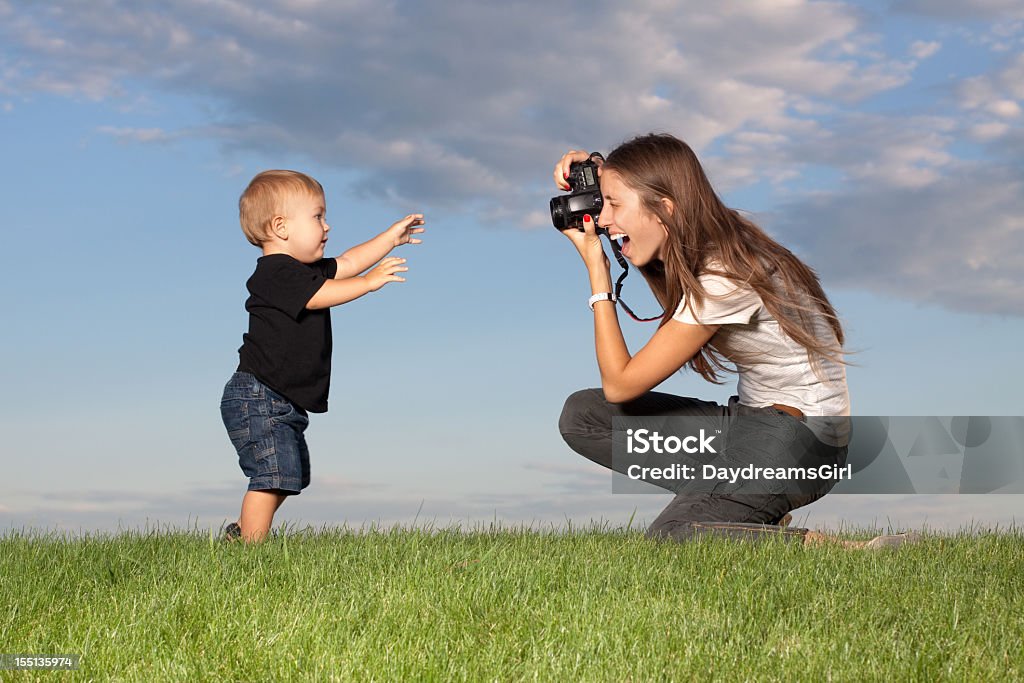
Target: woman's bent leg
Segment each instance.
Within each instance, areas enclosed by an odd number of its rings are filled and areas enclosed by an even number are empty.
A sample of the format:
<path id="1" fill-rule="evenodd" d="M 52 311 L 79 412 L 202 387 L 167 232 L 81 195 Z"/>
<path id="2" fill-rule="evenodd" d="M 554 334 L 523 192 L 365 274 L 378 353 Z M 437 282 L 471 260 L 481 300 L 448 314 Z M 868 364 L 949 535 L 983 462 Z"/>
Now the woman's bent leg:
<path id="1" fill-rule="evenodd" d="M 781 535 L 787 540 L 803 540 L 807 529 L 783 529 L 775 524 L 789 512 L 820 497 L 825 492 L 748 491 L 725 490 L 708 492 L 680 492 L 652 524 L 648 531 L 650 537 L 683 540 L 702 535 L 716 535 L 747 539 Z M 634 401 L 623 404 L 613 404 L 606 401 L 601 389 L 587 389 L 573 393 L 566 401 L 559 422 L 560 431 L 565 441 L 574 451 L 607 468 L 622 472 L 627 463 L 613 462 L 613 417 L 678 416 L 707 418 L 709 429 L 728 419 L 736 410 L 736 398 L 728 406 L 651 391 Z M 735 449 L 736 454 L 749 450 L 751 438 L 742 438 Z M 764 450 L 765 440 L 755 437 L 754 451 Z M 750 409 L 743 407 L 741 412 L 749 415 L 771 409 Z M 748 431 L 754 424 L 746 423 L 739 431 Z M 767 419 L 791 419 L 770 414 Z"/>
<path id="2" fill-rule="evenodd" d="M 728 408 L 715 403 L 657 392 L 649 392 L 635 400 L 621 404 L 613 404 L 606 401 L 602 389 L 584 389 L 574 393 L 567 398 L 559 422 L 559 428 L 564 440 L 577 453 L 609 469 L 613 469 L 613 417 L 672 416 L 706 417 L 711 425 L 717 425 L 728 417 Z"/>

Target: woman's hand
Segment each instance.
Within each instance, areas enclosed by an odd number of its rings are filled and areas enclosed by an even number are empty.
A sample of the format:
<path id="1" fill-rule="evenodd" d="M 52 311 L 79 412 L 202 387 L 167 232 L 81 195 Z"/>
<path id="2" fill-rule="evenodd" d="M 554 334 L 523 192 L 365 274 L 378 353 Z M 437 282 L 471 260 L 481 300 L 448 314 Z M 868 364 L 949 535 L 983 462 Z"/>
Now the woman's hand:
<path id="1" fill-rule="evenodd" d="M 582 232 L 575 226 L 562 231 L 573 243 L 583 259 L 588 270 L 601 269 L 608 270 L 609 263 L 592 217 L 587 214 L 584 218 Z M 586 161 L 590 158 L 590 154 L 584 150 L 570 150 L 559 160 L 554 169 L 553 175 L 556 186 L 563 190 L 571 190 L 568 180 L 571 164 Z M 604 160 L 598 156 L 595 162 L 600 165 Z"/>
<path id="2" fill-rule="evenodd" d="M 601 271 L 608 272 L 610 265 L 594 222 L 590 215 L 585 215 L 583 221 L 583 232 L 574 226 L 562 231 L 575 246 L 589 271 Z"/>
<path id="3" fill-rule="evenodd" d="M 567 190 L 571 189 L 567 181 L 569 177 L 570 168 L 572 164 L 585 161 L 590 158 L 590 154 L 583 150 L 569 150 L 559 161 L 556 165 L 553 173 L 556 186 L 560 189 Z M 599 157 L 596 163 L 600 165 L 603 160 Z"/>

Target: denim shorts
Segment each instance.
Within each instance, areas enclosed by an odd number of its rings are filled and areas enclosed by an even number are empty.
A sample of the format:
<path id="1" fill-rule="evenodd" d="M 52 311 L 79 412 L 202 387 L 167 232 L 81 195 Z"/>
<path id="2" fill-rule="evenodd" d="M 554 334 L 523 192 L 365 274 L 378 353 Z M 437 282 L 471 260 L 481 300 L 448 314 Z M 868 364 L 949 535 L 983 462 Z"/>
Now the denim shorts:
<path id="1" fill-rule="evenodd" d="M 297 494 L 310 484 L 310 467 L 308 450 L 304 435 L 308 422 L 308 414 L 262 383 L 250 373 L 235 372 L 226 384 L 221 403 L 221 415 L 230 439 L 237 452 L 239 465 L 250 481 L 247 490 L 276 490 L 286 494 Z"/>

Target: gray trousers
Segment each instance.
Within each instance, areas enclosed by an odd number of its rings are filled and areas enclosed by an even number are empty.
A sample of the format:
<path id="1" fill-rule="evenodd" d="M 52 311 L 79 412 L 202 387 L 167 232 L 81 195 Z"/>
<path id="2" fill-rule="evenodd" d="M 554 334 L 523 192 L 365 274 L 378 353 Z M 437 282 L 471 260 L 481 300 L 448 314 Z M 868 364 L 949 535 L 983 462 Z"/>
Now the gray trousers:
<path id="1" fill-rule="evenodd" d="M 726 447 L 719 457 L 733 464 L 741 462 L 772 467 L 792 460 L 791 453 L 798 452 L 813 457 L 816 463 L 844 464 L 847 448 L 824 444 L 797 418 L 771 407 L 757 408 L 741 405 L 735 396 L 725 405 L 651 391 L 629 403 L 609 404 L 600 389 L 585 389 L 570 395 L 566 401 L 559 422 L 559 429 L 566 443 L 577 453 L 609 469 L 624 467 L 624 463 L 613 463 L 613 417 L 680 416 L 699 419 L 708 431 L 721 428 L 734 416 L 744 416 L 742 420 L 735 420 Z M 703 534 L 749 540 L 773 536 L 789 541 L 802 542 L 807 529 L 784 528 L 777 525 L 789 511 L 817 500 L 834 486 L 834 480 L 818 480 L 797 490 L 752 489 L 748 486 L 707 492 L 681 491 L 677 483 L 651 482 L 677 494 L 646 531 L 649 537 L 687 540 Z M 710 464 L 719 464 L 714 460 L 706 460 Z"/>

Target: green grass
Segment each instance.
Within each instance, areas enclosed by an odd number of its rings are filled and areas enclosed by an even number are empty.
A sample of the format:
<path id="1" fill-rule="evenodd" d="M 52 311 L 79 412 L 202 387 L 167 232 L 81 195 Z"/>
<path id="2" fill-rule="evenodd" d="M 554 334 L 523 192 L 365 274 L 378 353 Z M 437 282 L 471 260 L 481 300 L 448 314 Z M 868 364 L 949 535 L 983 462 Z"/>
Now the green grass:
<path id="1" fill-rule="evenodd" d="M 1018 532 L 929 536 L 920 545 L 882 553 L 803 547 L 776 542 L 736 543 L 710 538 L 684 544 L 648 541 L 635 531 L 599 529 L 557 533 L 509 529 L 283 532 L 259 547 L 225 544 L 200 531 L 149 531 L 70 538 L 30 531 L 11 531 L 0 540 L 0 653 L 82 654 L 80 672 L 0 672 L 7 679 L 238 681 L 288 680 L 591 681 L 749 680 L 1024 680 L 1024 535 Z"/>

